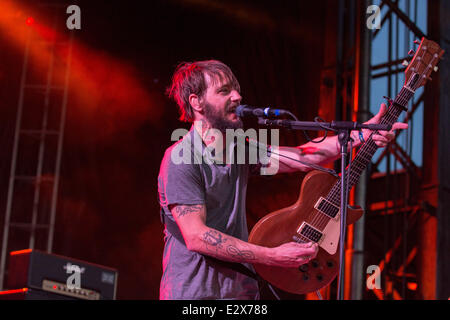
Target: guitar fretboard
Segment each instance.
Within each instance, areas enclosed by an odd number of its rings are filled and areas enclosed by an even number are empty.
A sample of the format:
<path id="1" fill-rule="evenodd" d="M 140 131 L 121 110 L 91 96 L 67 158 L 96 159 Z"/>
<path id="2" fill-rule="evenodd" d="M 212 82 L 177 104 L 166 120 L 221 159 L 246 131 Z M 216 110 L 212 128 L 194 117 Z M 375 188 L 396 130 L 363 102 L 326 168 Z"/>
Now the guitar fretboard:
<path id="1" fill-rule="evenodd" d="M 378 131 L 374 131 L 366 141 L 360 148 L 351 164 L 351 171 L 349 177 L 349 190 L 356 184 L 364 170 L 370 162 L 373 156 L 378 148 L 372 138 L 373 135 L 378 133 Z M 380 122 L 382 124 L 386 124 L 393 125 L 398 119 L 402 111 L 407 109 L 408 102 L 414 96 L 414 91 L 404 86 L 400 92 L 390 105 L 386 113 L 382 118 Z M 333 186 L 326 198 L 330 202 L 337 206 L 340 206 L 341 180 L 339 179 Z"/>

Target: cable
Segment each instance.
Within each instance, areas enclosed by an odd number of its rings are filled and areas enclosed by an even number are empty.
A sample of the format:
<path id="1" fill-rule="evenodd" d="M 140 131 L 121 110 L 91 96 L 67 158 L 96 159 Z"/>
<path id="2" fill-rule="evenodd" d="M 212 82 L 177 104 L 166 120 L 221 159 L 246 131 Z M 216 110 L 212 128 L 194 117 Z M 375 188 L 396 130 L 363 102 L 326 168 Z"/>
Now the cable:
<path id="1" fill-rule="evenodd" d="M 238 133 L 237 134 L 237 135 L 242 136 L 247 139 L 243 140 L 254 146 L 258 148 L 265 148 L 268 154 L 273 154 L 293 161 L 301 164 L 307 167 L 327 173 L 332 175 L 338 178 L 340 176 L 334 170 L 326 168 L 320 166 L 303 160 L 295 159 L 286 155 L 281 154 L 273 151 L 271 147 L 257 141 L 248 139 L 245 135 Z M 239 144 L 240 140 L 238 140 Z"/>
<path id="2" fill-rule="evenodd" d="M 325 127 L 321 125 L 320 126 L 320 122 L 324 122 L 326 121 L 322 118 L 318 116 L 314 118 L 315 123 L 319 123 L 319 126 L 324 129 L 325 133 L 325 134 L 322 139 L 318 141 L 314 141 L 308 134 L 306 130 L 302 130 L 302 131 L 304 135 L 307 140 L 308 141 L 312 143 L 320 143 L 324 141 L 327 137 L 327 134 L 329 130 L 332 131 L 337 132 L 337 130 L 330 128 Z M 287 114 L 291 116 L 295 121 L 299 121 L 297 117 L 295 115 L 288 111 Z"/>

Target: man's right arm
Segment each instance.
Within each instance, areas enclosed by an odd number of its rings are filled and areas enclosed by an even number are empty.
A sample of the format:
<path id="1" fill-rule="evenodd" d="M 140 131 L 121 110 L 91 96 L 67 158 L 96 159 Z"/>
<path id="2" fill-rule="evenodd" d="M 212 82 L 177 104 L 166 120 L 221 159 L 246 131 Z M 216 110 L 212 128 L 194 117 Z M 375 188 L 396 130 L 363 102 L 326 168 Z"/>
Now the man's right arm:
<path id="1" fill-rule="evenodd" d="M 180 229 L 188 249 L 196 252 L 214 257 L 218 259 L 233 262 L 263 264 L 276 266 L 289 267 L 296 267 L 307 262 L 316 256 L 318 251 L 317 244 L 308 243 L 302 244 L 291 242 L 287 243 L 275 248 L 263 247 L 246 242 L 206 226 L 206 209 L 204 205 L 201 204 L 197 205 L 173 205 L 169 207 Z"/>

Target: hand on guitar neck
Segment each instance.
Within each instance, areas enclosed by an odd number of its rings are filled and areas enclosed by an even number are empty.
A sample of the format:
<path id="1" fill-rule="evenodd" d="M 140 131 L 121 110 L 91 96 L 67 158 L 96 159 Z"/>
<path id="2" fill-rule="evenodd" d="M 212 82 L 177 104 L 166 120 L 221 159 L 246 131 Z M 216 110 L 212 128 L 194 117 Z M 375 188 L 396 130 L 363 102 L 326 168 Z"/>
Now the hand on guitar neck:
<path id="1" fill-rule="evenodd" d="M 388 143 L 394 139 L 396 135 L 395 130 L 404 129 L 408 129 L 408 124 L 401 122 L 397 122 L 392 125 L 392 129 L 389 131 L 380 131 L 373 134 L 372 138 L 375 143 L 378 147 L 386 147 Z M 386 113 L 388 109 L 386 104 L 382 103 L 379 110 L 378 114 L 373 117 L 364 124 L 376 124 L 380 123 L 382 118 Z M 354 131 L 353 130 L 352 135 L 353 140 L 355 141 L 353 145 L 356 147 L 362 143 L 358 135 L 358 132 Z M 364 140 L 367 140 L 370 136 L 372 132 L 371 130 L 363 129 L 362 131 Z"/>

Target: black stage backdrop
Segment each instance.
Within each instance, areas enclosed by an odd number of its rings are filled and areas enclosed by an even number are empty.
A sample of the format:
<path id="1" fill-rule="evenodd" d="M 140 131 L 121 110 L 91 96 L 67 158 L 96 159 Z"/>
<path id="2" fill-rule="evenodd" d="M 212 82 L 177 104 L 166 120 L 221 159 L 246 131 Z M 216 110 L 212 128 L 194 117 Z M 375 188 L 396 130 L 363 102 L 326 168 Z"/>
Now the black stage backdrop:
<path id="1" fill-rule="evenodd" d="M 180 62 L 215 58 L 231 66 L 240 82 L 244 103 L 256 106 L 276 106 L 289 109 L 301 120 L 310 121 L 318 114 L 320 78 L 324 57 L 325 14 L 329 1 L 139 1 L 77 1 L 81 9 L 81 30 L 75 31 L 74 62 L 69 95 L 54 243 L 55 253 L 119 269 L 118 299 L 158 299 L 164 233 L 158 214 L 157 179 L 160 162 L 174 129 L 190 125 L 179 122 L 177 106 L 163 95 L 176 65 Z M 3 226 L 20 81 L 24 51 L 0 33 L 1 48 L 0 101 L 0 144 L 1 148 L 0 171 L 0 208 L 2 231 Z M 252 178 L 248 190 L 248 217 L 250 228 L 261 216 L 296 202 L 300 188 L 302 173 L 269 178 L 263 177 Z M 293 146 L 306 142 L 301 133 L 282 131 L 281 144 Z M 24 249 L 28 247 L 28 234 L 12 232 L 10 249 Z M 36 146 L 29 146 L 23 164 L 32 171 L 36 168 Z M 49 189 L 42 188 L 42 213 L 50 196 Z M 34 8 L 32 0 L 16 2 L 33 8 L 45 16 L 45 9 Z M 40 121 L 40 116 L 29 110 L 26 117 Z M 49 158 L 56 145 L 49 143 L 47 147 Z M 32 198 L 22 198 L 24 206 L 31 205 Z M 45 243 L 45 234 L 40 234 L 37 245 Z"/>

